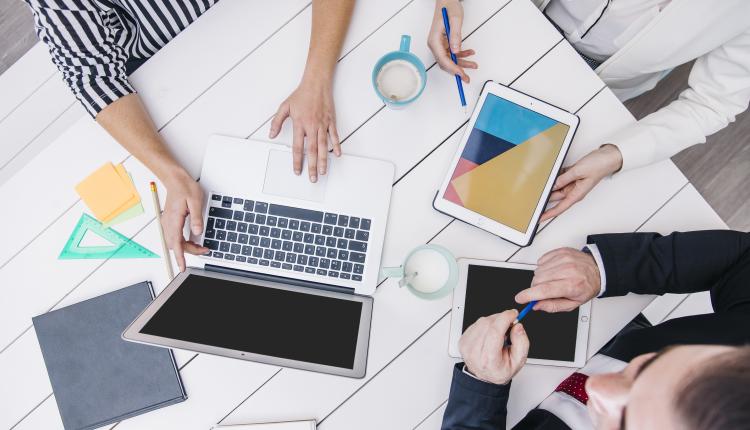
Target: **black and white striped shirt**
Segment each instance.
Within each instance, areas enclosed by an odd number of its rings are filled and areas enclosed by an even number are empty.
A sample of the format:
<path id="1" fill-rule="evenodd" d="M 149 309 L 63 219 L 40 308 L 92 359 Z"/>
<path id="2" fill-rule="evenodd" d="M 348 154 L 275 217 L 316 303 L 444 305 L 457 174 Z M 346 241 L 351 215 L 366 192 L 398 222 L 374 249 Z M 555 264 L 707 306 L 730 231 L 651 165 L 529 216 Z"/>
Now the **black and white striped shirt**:
<path id="1" fill-rule="evenodd" d="M 149 58 L 219 0 L 25 0 L 31 7 L 35 21 L 36 32 L 40 40 L 48 46 L 53 62 L 62 73 L 65 82 L 90 114 L 95 116 L 108 105 L 120 97 L 135 92 L 127 78 L 134 64 Z"/>

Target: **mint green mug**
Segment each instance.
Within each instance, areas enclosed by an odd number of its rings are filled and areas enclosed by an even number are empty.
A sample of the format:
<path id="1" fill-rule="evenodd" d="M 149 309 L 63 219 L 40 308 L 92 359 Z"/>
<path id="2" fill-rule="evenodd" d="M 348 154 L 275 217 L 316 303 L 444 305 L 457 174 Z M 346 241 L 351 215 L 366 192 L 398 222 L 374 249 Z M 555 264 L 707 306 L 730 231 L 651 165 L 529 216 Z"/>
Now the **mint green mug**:
<path id="1" fill-rule="evenodd" d="M 405 259 L 403 265 L 396 267 L 384 267 L 381 272 L 383 276 L 391 278 L 400 278 L 399 287 L 405 287 L 418 297 L 426 299 L 438 299 L 450 293 L 455 287 L 458 281 L 458 265 L 455 258 L 449 250 L 441 246 L 429 244 L 419 246 L 410 252 Z"/>

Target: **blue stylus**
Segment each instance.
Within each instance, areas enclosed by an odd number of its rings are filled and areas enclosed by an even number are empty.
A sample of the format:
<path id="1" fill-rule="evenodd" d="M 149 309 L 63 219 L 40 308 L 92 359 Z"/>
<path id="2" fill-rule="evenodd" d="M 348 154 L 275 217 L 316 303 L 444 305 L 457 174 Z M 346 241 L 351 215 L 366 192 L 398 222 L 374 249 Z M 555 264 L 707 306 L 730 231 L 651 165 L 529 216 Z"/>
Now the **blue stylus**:
<path id="1" fill-rule="evenodd" d="M 446 36 L 448 40 L 448 44 L 451 60 L 457 65 L 457 59 L 456 55 L 452 51 L 450 44 L 450 27 L 447 10 L 444 6 L 442 9 L 442 13 Z M 460 76 L 456 73 L 455 77 L 457 85 L 460 98 L 461 105 L 466 111 L 466 102 L 462 82 Z"/>
<path id="2" fill-rule="evenodd" d="M 533 306 L 538 302 L 534 300 L 534 301 L 529 302 L 520 312 L 513 324 L 514 325 L 520 322 L 533 308 Z"/>

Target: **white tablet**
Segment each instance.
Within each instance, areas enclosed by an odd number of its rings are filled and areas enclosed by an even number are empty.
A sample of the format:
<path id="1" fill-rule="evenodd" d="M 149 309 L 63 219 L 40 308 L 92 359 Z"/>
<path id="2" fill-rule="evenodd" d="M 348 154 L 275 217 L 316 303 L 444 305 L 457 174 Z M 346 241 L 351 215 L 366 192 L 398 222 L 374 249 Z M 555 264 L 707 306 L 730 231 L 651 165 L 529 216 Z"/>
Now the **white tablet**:
<path id="1" fill-rule="evenodd" d="M 434 202 L 435 209 L 522 246 L 531 243 L 540 217 L 579 123 L 578 117 L 561 109 L 505 86 L 492 82 L 486 82 L 464 135 Z"/>
<path id="2" fill-rule="evenodd" d="M 535 266 L 473 259 L 459 259 L 459 283 L 454 293 L 450 334 L 449 352 L 452 357 L 460 357 L 458 342 L 463 332 L 479 318 L 514 308 L 520 310 L 524 307 L 514 301 L 515 294 L 530 286 Z M 591 302 L 588 302 L 572 312 L 549 313 L 542 311 L 531 311 L 522 321 L 530 341 L 528 363 L 572 367 L 581 367 L 585 366 L 588 339 Z"/>

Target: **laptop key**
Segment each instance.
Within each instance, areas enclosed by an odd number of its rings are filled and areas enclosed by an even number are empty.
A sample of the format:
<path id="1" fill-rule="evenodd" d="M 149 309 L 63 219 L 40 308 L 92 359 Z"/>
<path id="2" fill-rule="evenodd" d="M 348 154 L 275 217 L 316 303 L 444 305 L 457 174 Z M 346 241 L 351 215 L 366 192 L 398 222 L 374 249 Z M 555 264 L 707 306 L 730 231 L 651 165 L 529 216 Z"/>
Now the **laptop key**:
<path id="1" fill-rule="evenodd" d="M 245 200 L 243 206 L 244 211 L 253 211 L 254 205 L 254 201 L 250 200 Z"/>
<path id="2" fill-rule="evenodd" d="M 289 220 L 286 218 L 279 218 L 277 223 L 278 227 L 283 228 L 287 228 Z"/>
<path id="3" fill-rule="evenodd" d="M 352 252 L 351 251 L 349 260 L 358 263 L 364 263 L 366 255 L 361 253 L 356 252 Z"/>
<path id="4" fill-rule="evenodd" d="M 281 230 L 278 228 L 275 227 L 271 228 L 270 236 L 274 238 L 279 238 L 281 234 Z"/>
<path id="5" fill-rule="evenodd" d="M 339 275 L 338 272 L 332 271 L 328 271 L 328 276 L 331 277 L 338 278 Z"/>
<path id="6" fill-rule="evenodd" d="M 306 209 L 275 204 L 270 204 L 269 213 L 274 215 L 315 222 L 321 222 L 323 218 L 323 212 Z"/>
<path id="7" fill-rule="evenodd" d="M 345 239 L 338 239 L 337 243 L 337 247 L 341 249 L 347 249 L 348 247 L 348 241 Z"/>
<path id="8" fill-rule="evenodd" d="M 343 279 L 349 280 L 351 278 L 350 274 L 343 272 L 340 273 L 340 278 Z"/>
<path id="9" fill-rule="evenodd" d="M 219 252 L 213 252 L 212 255 L 212 257 L 222 259 L 223 257 L 223 253 Z"/>
<path id="10" fill-rule="evenodd" d="M 222 196 L 217 194 L 212 194 L 212 200 L 215 201 L 220 201 L 222 200 Z"/>
<path id="11" fill-rule="evenodd" d="M 336 270 L 338 270 L 337 271 L 341 269 L 341 261 L 335 260 L 331 262 L 331 269 Z"/>
<path id="12" fill-rule="evenodd" d="M 331 261 L 329 259 L 325 258 L 321 258 L 320 261 L 319 267 L 327 269 L 331 266 L 330 265 Z"/>
<path id="13" fill-rule="evenodd" d="M 205 238 L 209 238 L 211 239 L 215 237 L 216 231 L 217 230 L 211 229 L 207 229 L 205 232 L 204 236 Z"/>
<path id="14" fill-rule="evenodd" d="M 243 204 L 243 199 L 239 198 L 233 198 L 233 203 L 236 204 Z"/>
<path id="15" fill-rule="evenodd" d="M 308 258 L 307 255 L 300 254 L 297 259 L 297 263 L 301 265 L 307 265 Z"/>
<path id="16" fill-rule="evenodd" d="M 319 263 L 319 261 L 318 257 L 309 257 L 308 260 L 308 266 L 317 267 Z"/>
<path id="17" fill-rule="evenodd" d="M 231 209 L 227 209 L 215 207 L 210 207 L 209 210 L 209 216 L 212 216 L 217 218 L 230 219 L 232 218 L 233 212 Z"/>
<path id="18" fill-rule="evenodd" d="M 324 226 L 322 231 L 324 235 L 331 236 L 333 233 L 333 227 L 329 225 L 326 225 Z"/>
<path id="19" fill-rule="evenodd" d="M 249 225 L 248 231 L 250 234 L 257 235 L 259 231 L 259 227 L 256 225 L 253 224 Z"/>
<path id="20" fill-rule="evenodd" d="M 312 245 L 306 245 L 304 250 L 305 254 L 309 255 L 313 255 L 315 252 L 315 247 Z"/>
<path id="21" fill-rule="evenodd" d="M 322 228 L 321 224 L 315 223 L 311 225 L 311 232 L 316 234 L 320 233 Z"/>
<path id="22" fill-rule="evenodd" d="M 297 220 L 290 220 L 289 227 L 290 229 L 294 230 L 298 230 L 299 228 L 299 221 Z"/>
<path id="23" fill-rule="evenodd" d="M 304 232 L 309 232 L 310 230 L 311 225 L 310 222 L 304 221 L 303 220 L 300 224 L 300 230 Z"/>
<path id="24" fill-rule="evenodd" d="M 264 248 L 269 248 L 271 243 L 269 238 L 264 238 L 266 237 L 260 239 L 260 246 Z"/>
<path id="25" fill-rule="evenodd" d="M 263 253 L 263 258 L 265 259 L 269 259 L 269 260 L 274 258 L 274 251 L 270 249 L 265 249 Z"/>
<path id="26" fill-rule="evenodd" d="M 323 257 L 326 256 L 326 248 L 321 246 L 316 247 L 316 251 L 315 255 L 319 257 Z"/>
<path id="27" fill-rule="evenodd" d="M 282 243 L 283 242 L 279 239 L 273 239 L 271 242 L 271 248 L 275 250 L 277 250 L 281 249 Z"/>
<path id="28" fill-rule="evenodd" d="M 224 229 L 226 226 L 226 220 L 224 219 L 216 219 L 215 224 L 215 228 L 218 229 Z"/>
<path id="29" fill-rule="evenodd" d="M 227 241 L 232 242 L 237 242 L 238 235 L 234 232 L 228 232 L 227 237 Z"/>
<path id="30" fill-rule="evenodd" d="M 262 236 L 268 236 L 270 233 L 270 228 L 266 226 L 261 226 L 259 230 L 259 234 Z"/>
<path id="31" fill-rule="evenodd" d="M 331 259 L 335 259 L 337 256 L 337 250 L 334 248 L 329 248 L 328 247 L 326 256 Z"/>
<path id="32" fill-rule="evenodd" d="M 236 231 L 237 226 L 237 222 L 232 220 L 226 222 L 226 229 L 230 231 Z"/>
<path id="33" fill-rule="evenodd" d="M 294 265 L 293 270 L 296 271 L 300 272 L 304 271 L 304 266 L 298 265 Z"/>
<path id="34" fill-rule="evenodd" d="M 246 212 L 244 215 L 244 221 L 248 223 L 253 223 L 255 220 L 255 214 L 250 212 Z"/>
<path id="35" fill-rule="evenodd" d="M 326 237 L 321 235 L 316 235 L 315 238 L 315 244 L 318 245 L 324 245 L 326 241 Z"/>
<path id="36" fill-rule="evenodd" d="M 219 242 L 214 240 L 206 239 L 204 239 L 203 246 L 209 249 L 214 250 L 218 250 L 219 248 Z"/>
<path id="37" fill-rule="evenodd" d="M 291 252 L 287 252 L 286 255 L 285 261 L 289 263 L 295 263 L 297 260 L 297 255 Z"/>
<path id="38" fill-rule="evenodd" d="M 277 223 L 278 220 L 277 217 L 269 215 L 266 219 L 266 223 L 267 225 L 275 227 Z"/>
<path id="39" fill-rule="evenodd" d="M 359 230 L 356 234 L 356 240 L 367 242 L 369 239 L 369 233 L 368 231 Z"/>
<path id="40" fill-rule="evenodd" d="M 362 219 L 360 225 L 360 229 L 364 230 L 369 231 L 371 226 L 371 220 L 369 219 Z"/>
<path id="41" fill-rule="evenodd" d="M 249 244 L 255 246 L 257 246 L 259 243 L 260 239 L 258 236 L 252 235 L 254 236 L 250 236 L 249 240 Z"/>
<path id="42" fill-rule="evenodd" d="M 258 259 L 256 258 L 248 258 L 247 261 L 248 263 L 253 264 L 258 264 Z"/>
<path id="43" fill-rule="evenodd" d="M 232 202 L 230 201 L 222 201 L 222 208 L 231 208 L 232 204 Z"/>
<path id="44" fill-rule="evenodd" d="M 259 262 L 260 265 L 263 266 L 268 266 L 270 265 L 270 261 L 265 259 L 261 259 Z"/>
<path id="45" fill-rule="evenodd" d="M 253 257 L 260 258 L 263 256 L 263 249 L 259 247 L 255 247 L 253 250 L 253 254 L 252 252 Z"/>
<path id="46" fill-rule="evenodd" d="M 348 226 L 349 218 L 348 216 L 343 215 L 339 215 L 338 217 L 338 221 L 337 225 L 345 227 Z"/>
<path id="47" fill-rule="evenodd" d="M 237 227 L 237 231 L 241 233 L 246 233 L 248 228 L 248 224 L 243 222 L 238 222 Z"/>
<path id="48" fill-rule="evenodd" d="M 336 225 L 337 221 L 337 215 L 335 214 L 327 213 L 325 214 L 324 223 L 327 224 L 332 225 Z"/>
<path id="49" fill-rule="evenodd" d="M 266 216 L 261 214 L 257 214 L 255 218 L 255 223 L 259 225 L 261 225 L 265 224 L 266 220 Z"/>
<path id="50" fill-rule="evenodd" d="M 349 223 L 349 227 L 351 228 L 358 229 L 360 224 L 360 218 L 356 217 L 350 217 Z"/>
<path id="51" fill-rule="evenodd" d="M 236 257 L 236 261 L 241 262 L 246 262 L 246 257 L 241 255 Z"/>
<path id="52" fill-rule="evenodd" d="M 227 242 L 221 242 L 220 245 L 219 249 L 223 252 L 229 252 L 230 250 L 230 244 Z"/>
<path id="53" fill-rule="evenodd" d="M 344 262 L 342 266 L 342 271 L 347 272 L 352 272 L 353 268 L 353 264 L 349 262 Z"/>
<path id="54" fill-rule="evenodd" d="M 289 241 L 284 241 L 282 245 L 282 249 L 285 251 L 292 251 L 293 247 L 293 243 Z"/>
<path id="55" fill-rule="evenodd" d="M 334 229 L 333 236 L 338 237 L 343 237 L 344 233 L 344 229 L 341 227 L 335 227 Z"/>
<path id="56" fill-rule="evenodd" d="M 297 242 L 302 242 L 304 237 L 304 233 L 297 231 L 296 230 L 293 234 L 293 240 Z"/>
<path id="57" fill-rule="evenodd" d="M 282 251 L 276 251 L 274 256 L 274 260 L 279 261 L 284 261 L 286 256 L 284 252 Z"/>
<path id="58" fill-rule="evenodd" d="M 293 248 L 294 252 L 299 253 L 303 253 L 304 251 L 304 245 L 301 243 L 295 243 Z"/>
<path id="59" fill-rule="evenodd" d="M 348 249 L 351 251 L 366 252 L 367 250 L 367 243 L 365 242 L 361 242 L 353 240 L 352 239 L 349 243 Z"/>
<path id="60" fill-rule="evenodd" d="M 355 230 L 347 228 L 345 231 L 345 233 L 344 237 L 348 239 L 354 239 L 355 237 Z"/>
<path id="61" fill-rule="evenodd" d="M 227 232 L 223 230 L 218 230 L 216 234 L 216 239 L 221 240 L 226 240 L 226 234 Z"/>
<path id="62" fill-rule="evenodd" d="M 356 274 L 363 274 L 364 269 L 364 265 L 360 264 L 354 264 L 353 272 Z"/>
<path id="63" fill-rule="evenodd" d="M 305 273 L 311 274 L 315 274 L 316 270 L 315 268 L 311 267 L 306 267 L 305 269 Z"/>
<path id="64" fill-rule="evenodd" d="M 336 242 L 337 244 L 336 238 L 332 237 L 327 237 L 326 239 L 326 243 L 325 243 L 327 247 L 336 247 Z"/>
<path id="65" fill-rule="evenodd" d="M 234 243 L 236 244 L 232 244 L 230 249 L 233 254 L 240 254 L 241 252 L 241 245 Z"/>
<path id="66" fill-rule="evenodd" d="M 262 202 L 255 202 L 255 209 L 254 209 L 256 213 L 260 213 L 264 214 L 268 212 L 268 203 Z"/>
<path id="67" fill-rule="evenodd" d="M 352 275 L 352 280 L 357 281 L 362 281 L 362 276 L 360 275 Z"/>
<path id="68" fill-rule="evenodd" d="M 239 210 L 235 210 L 233 215 L 233 219 L 237 221 L 243 221 L 244 217 L 244 212 Z"/>
<path id="69" fill-rule="evenodd" d="M 343 261 L 347 261 L 349 259 L 349 255 L 348 251 L 343 250 L 339 250 L 338 253 L 338 259 Z"/>
<path id="70" fill-rule="evenodd" d="M 291 240 L 292 236 L 292 231 L 290 230 L 284 229 L 286 230 L 282 230 L 281 237 L 282 239 L 287 240 Z"/>
<path id="71" fill-rule="evenodd" d="M 238 238 L 238 242 L 242 244 L 247 244 L 248 242 L 248 235 L 244 234 L 239 234 Z"/>
<path id="72" fill-rule="evenodd" d="M 209 217 L 207 221 L 206 229 L 214 229 L 214 226 L 215 218 L 211 217 Z"/>
<path id="73" fill-rule="evenodd" d="M 224 259 L 228 260 L 233 261 L 235 260 L 235 256 L 231 254 L 224 254 Z"/>
<path id="74" fill-rule="evenodd" d="M 241 250 L 242 255 L 246 256 L 250 256 L 252 253 L 252 247 L 250 246 L 244 245 L 246 246 L 242 246 L 242 252 Z"/>
<path id="75" fill-rule="evenodd" d="M 326 276 L 327 272 L 325 269 L 318 269 L 317 272 L 318 275 Z"/>
<path id="76" fill-rule="evenodd" d="M 304 235 L 304 242 L 308 244 L 312 244 L 314 241 L 314 235 L 310 233 L 308 233 Z"/>
<path id="77" fill-rule="evenodd" d="M 287 263 L 283 263 L 282 265 L 282 269 L 287 270 L 292 270 L 293 266 L 292 264 Z"/>

